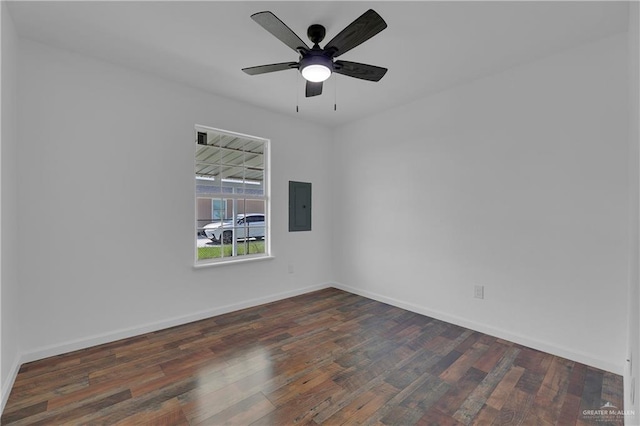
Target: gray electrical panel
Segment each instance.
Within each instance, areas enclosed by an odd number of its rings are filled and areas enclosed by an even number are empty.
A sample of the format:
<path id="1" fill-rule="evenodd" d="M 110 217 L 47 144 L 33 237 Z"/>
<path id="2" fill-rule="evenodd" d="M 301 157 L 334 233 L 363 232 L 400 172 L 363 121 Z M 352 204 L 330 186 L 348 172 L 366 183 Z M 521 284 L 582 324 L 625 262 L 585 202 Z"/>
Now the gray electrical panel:
<path id="1" fill-rule="evenodd" d="M 312 192 L 311 191 L 311 183 L 289 181 L 289 232 L 302 231 L 311 231 L 312 216 L 311 211 Z"/>

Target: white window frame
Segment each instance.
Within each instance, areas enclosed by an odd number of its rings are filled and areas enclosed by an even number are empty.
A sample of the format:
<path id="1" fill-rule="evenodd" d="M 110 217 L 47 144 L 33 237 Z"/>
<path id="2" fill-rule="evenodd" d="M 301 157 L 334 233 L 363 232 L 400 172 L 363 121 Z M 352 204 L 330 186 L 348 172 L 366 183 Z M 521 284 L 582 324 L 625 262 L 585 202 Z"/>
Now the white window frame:
<path id="1" fill-rule="evenodd" d="M 222 199 L 235 199 L 239 200 L 249 198 L 254 199 L 258 198 L 264 200 L 265 205 L 264 209 L 265 221 L 264 253 L 253 254 L 200 260 L 198 258 L 197 233 L 198 233 L 197 188 L 197 180 L 194 173 L 194 233 L 196 240 L 194 243 L 194 267 L 198 268 L 219 265 L 241 263 L 243 262 L 270 259 L 274 257 L 271 254 L 271 217 L 271 197 L 270 176 L 271 172 L 270 151 L 270 140 L 266 138 L 244 134 L 202 125 L 196 124 L 194 128 L 194 134 L 196 141 L 193 154 L 194 166 L 196 162 L 197 138 L 197 132 L 214 132 L 219 134 L 262 142 L 264 147 L 263 152 L 264 173 L 263 178 L 263 182 L 264 196 L 240 194 L 230 193 L 219 194 Z M 235 254 L 237 241 L 234 239 L 233 244 Z"/>

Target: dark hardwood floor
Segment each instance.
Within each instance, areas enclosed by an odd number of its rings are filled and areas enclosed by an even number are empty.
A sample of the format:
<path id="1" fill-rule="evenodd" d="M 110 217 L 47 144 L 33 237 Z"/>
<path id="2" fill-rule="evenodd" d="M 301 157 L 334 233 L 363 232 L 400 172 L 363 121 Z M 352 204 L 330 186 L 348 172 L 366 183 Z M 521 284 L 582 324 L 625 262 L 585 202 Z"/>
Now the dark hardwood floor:
<path id="1" fill-rule="evenodd" d="M 1 419 L 3 425 L 121 424 L 188 425 L 280 425 L 303 424 L 467 425 L 516 424 L 527 425 L 622 424 L 622 418 L 614 410 L 622 410 L 622 380 L 620 376 L 335 289 L 325 290 L 23 365 L 20 370 Z M 607 417 L 584 410 L 598 410 L 606 404 L 614 405 Z"/>

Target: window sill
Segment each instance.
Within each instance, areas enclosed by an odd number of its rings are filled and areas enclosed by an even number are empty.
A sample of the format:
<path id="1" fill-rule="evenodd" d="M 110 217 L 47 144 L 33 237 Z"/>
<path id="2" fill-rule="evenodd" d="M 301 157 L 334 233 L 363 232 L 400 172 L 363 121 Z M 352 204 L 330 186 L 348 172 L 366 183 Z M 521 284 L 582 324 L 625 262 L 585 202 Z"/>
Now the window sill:
<path id="1" fill-rule="evenodd" d="M 197 263 L 192 266 L 196 269 L 218 266 L 236 264 L 261 261 L 274 259 L 275 257 L 271 255 L 267 255 L 263 256 L 249 257 L 244 257 L 240 259 L 233 259 L 217 261 L 206 263 Z"/>

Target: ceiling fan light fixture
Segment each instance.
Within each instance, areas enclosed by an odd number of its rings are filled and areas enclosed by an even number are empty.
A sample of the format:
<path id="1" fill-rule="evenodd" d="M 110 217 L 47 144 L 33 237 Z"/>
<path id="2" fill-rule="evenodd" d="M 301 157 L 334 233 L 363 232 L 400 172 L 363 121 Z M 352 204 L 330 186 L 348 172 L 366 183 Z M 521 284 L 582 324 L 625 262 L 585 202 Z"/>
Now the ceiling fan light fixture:
<path id="1" fill-rule="evenodd" d="M 326 80 L 331 76 L 333 67 L 333 62 L 331 58 L 318 52 L 312 51 L 300 60 L 300 72 L 305 80 L 316 83 L 322 82 Z"/>
<path id="2" fill-rule="evenodd" d="M 307 81 L 314 82 L 322 82 L 328 79 L 331 75 L 331 70 L 327 66 L 319 64 L 312 64 L 305 67 L 300 71 L 302 75 Z"/>

